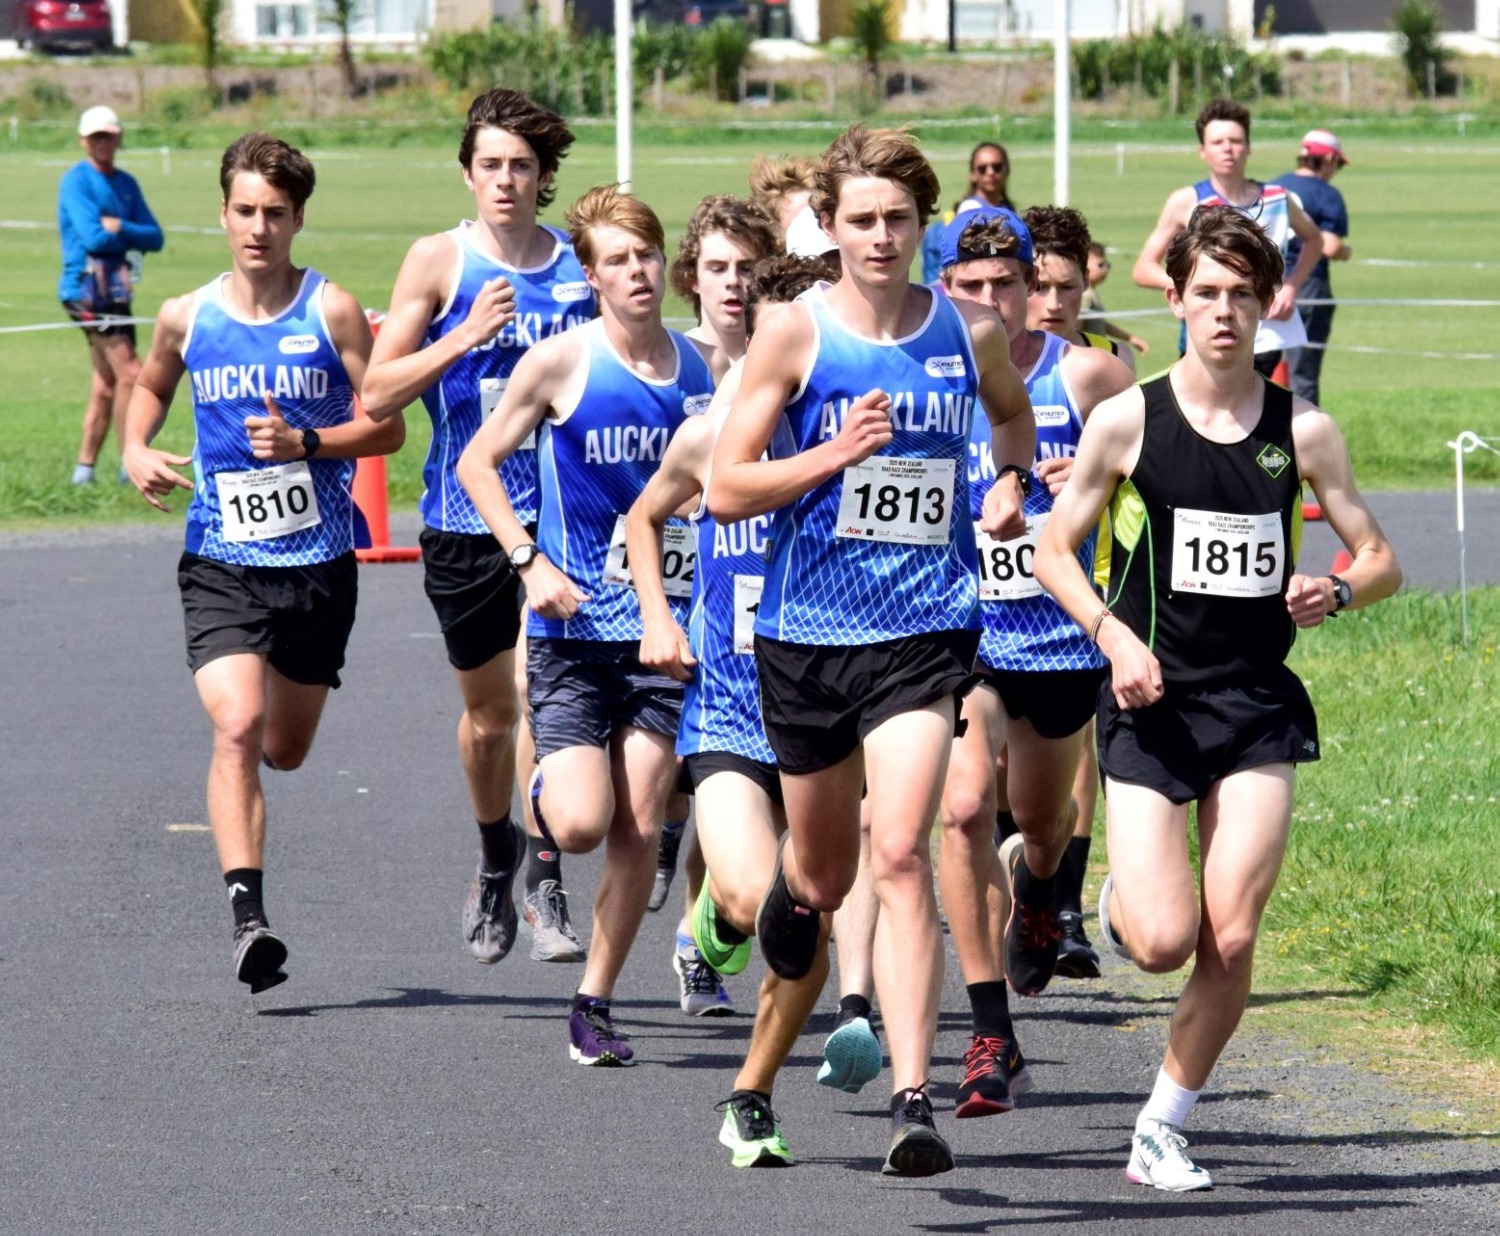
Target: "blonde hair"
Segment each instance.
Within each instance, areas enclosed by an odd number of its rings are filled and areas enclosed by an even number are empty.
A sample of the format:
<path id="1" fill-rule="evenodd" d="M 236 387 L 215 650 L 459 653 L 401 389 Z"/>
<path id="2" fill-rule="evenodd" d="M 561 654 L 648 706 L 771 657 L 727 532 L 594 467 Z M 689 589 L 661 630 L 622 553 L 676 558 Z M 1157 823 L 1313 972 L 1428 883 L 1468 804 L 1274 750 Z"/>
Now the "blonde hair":
<path id="1" fill-rule="evenodd" d="M 750 197 L 773 219 L 779 219 L 781 201 L 791 193 L 813 190 L 815 163 L 811 158 L 798 156 L 779 159 L 761 156 L 752 165 L 749 176 Z"/>
<path id="2" fill-rule="evenodd" d="M 570 206 L 565 213 L 565 223 L 578 260 L 586 267 L 593 267 L 596 256 L 592 240 L 593 229 L 613 226 L 632 234 L 665 254 L 665 238 L 662 224 L 652 208 L 637 197 L 622 190 L 617 185 L 595 186 Z"/>
<path id="3" fill-rule="evenodd" d="M 920 224 L 925 225 L 937 208 L 940 189 L 938 177 L 909 134 L 901 130 L 868 128 L 857 123 L 833 141 L 817 163 L 811 206 L 825 226 L 834 217 L 842 184 L 849 179 L 871 177 L 892 181 L 907 190 L 914 199 Z"/>

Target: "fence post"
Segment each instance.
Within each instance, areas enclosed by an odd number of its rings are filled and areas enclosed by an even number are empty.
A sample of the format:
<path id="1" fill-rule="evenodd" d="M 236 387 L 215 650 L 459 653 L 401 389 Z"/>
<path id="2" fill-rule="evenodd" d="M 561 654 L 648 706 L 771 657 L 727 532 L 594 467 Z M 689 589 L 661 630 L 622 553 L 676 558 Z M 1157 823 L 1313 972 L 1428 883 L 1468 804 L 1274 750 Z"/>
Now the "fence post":
<path id="1" fill-rule="evenodd" d="M 1180 88 L 1181 84 L 1180 80 L 1181 74 L 1179 60 L 1174 56 L 1169 64 L 1168 88 L 1169 98 L 1169 112 L 1174 116 L 1180 113 L 1181 109 Z"/>
<path id="2" fill-rule="evenodd" d="M 664 88 L 665 76 L 664 67 L 658 63 L 654 71 L 653 94 L 654 107 L 657 112 L 661 112 L 664 108 Z"/>

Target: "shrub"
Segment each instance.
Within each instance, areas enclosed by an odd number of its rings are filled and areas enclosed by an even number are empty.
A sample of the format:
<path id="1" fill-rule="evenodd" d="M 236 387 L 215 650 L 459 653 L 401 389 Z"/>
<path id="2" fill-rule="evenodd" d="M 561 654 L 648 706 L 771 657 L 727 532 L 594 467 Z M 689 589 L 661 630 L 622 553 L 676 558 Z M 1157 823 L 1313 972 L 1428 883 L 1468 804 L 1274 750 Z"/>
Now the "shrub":
<path id="1" fill-rule="evenodd" d="M 743 21 L 728 17 L 719 17 L 703 30 L 693 45 L 691 57 L 691 82 L 695 89 L 707 89 L 711 80 L 716 84 L 716 98 L 733 100 L 738 97 L 740 73 L 749 60 L 752 39 L 749 28 Z"/>
<path id="2" fill-rule="evenodd" d="M 1456 91 L 1456 75 L 1446 66 L 1450 51 L 1441 44 L 1443 17 L 1441 9 L 1431 0 L 1403 0 L 1392 15 L 1391 23 L 1396 33 L 1397 50 L 1406 72 L 1408 91 L 1414 95 L 1429 93 L 1429 83 L 1435 94 L 1450 95 Z"/>
<path id="3" fill-rule="evenodd" d="M 1196 70 L 1205 94 L 1240 95 L 1253 92 L 1253 83 L 1258 82 L 1262 94 L 1281 93 L 1281 65 L 1273 55 L 1253 55 L 1231 39 L 1207 35 L 1189 26 L 1169 32 L 1158 26 L 1149 35 L 1121 40 L 1101 40 L 1078 44 L 1074 51 L 1075 80 L 1081 97 L 1101 100 L 1113 89 L 1139 82 L 1147 97 L 1158 98 L 1168 95 L 1172 62 L 1178 63 L 1181 99 L 1192 98 Z"/>

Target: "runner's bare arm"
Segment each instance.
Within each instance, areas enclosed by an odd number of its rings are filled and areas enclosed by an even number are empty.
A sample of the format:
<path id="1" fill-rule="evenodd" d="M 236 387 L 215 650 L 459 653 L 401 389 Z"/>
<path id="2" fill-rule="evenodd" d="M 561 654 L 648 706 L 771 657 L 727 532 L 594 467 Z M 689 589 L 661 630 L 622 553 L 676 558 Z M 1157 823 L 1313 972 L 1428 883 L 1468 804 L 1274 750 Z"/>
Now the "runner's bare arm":
<path id="1" fill-rule="evenodd" d="M 1162 695 L 1161 669 L 1156 657 L 1124 623 L 1107 616 L 1100 621 L 1104 606 L 1076 558 L 1077 549 L 1098 522 L 1119 483 L 1129 475 L 1139 455 L 1144 425 L 1144 401 L 1138 389 L 1133 387 L 1097 406 L 1083 432 L 1072 477 L 1060 494 L 1038 544 L 1033 564 L 1035 577 L 1081 627 L 1092 635 L 1111 664 L 1112 685 L 1119 707 L 1129 709 L 1151 704 Z"/>
<path id="2" fill-rule="evenodd" d="M 164 512 L 169 509 L 160 499 L 176 488 L 193 489 L 193 481 L 173 469 L 191 466 L 192 457 L 172 454 L 149 446 L 163 425 L 174 394 L 186 370 L 181 354 L 193 305 L 192 294 L 165 301 L 158 314 L 150 349 L 132 392 L 126 415 L 122 448 L 122 462 L 131 483 L 149 504 Z"/>
<path id="3" fill-rule="evenodd" d="M 1357 487 L 1344 440 L 1333 418 L 1304 400 L 1297 399 L 1293 423 L 1293 440 L 1302 478 L 1310 484 L 1328 522 L 1352 557 L 1352 564 L 1339 575 L 1352 589 L 1352 608 L 1359 608 L 1389 597 L 1399 589 L 1403 576 L 1393 549 Z M 1319 625 L 1335 608 L 1334 585 L 1329 577 L 1294 574 L 1288 585 L 1287 600 L 1289 613 L 1300 628 Z"/>
<path id="4" fill-rule="evenodd" d="M 709 510 L 720 522 L 734 522 L 783 507 L 851 465 L 867 458 L 892 438 L 887 396 L 881 391 L 870 391 L 853 402 L 837 436 L 786 459 L 762 460 L 779 418 L 801 381 L 812 352 L 814 338 L 805 307 L 793 303 L 779 312 L 763 314 L 747 354 L 742 385 L 720 435 L 713 459 L 713 479 L 709 496 Z"/>
<path id="5" fill-rule="evenodd" d="M 368 415 L 377 420 L 393 415 L 417 400 L 460 355 L 493 339 L 515 315 L 513 289 L 502 277 L 489 281 L 474 302 L 463 324 L 425 347 L 427 330 L 452 294 L 458 259 L 454 240 L 444 233 L 421 238 L 411 246 L 398 274 L 387 316 L 382 323 L 361 396 Z"/>
<path id="6" fill-rule="evenodd" d="M 695 659 L 690 651 L 688 638 L 674 617 L 664 590 L 661 563 L 663 548 L 662 530 L 671 517 L 701 495 L 714 443 L 715 426 L 712 412 L 688 419 L 674 435 L 659 466 L 626 516 L 626 549 L 645 628 L 640 645 L 640 662 L 683 682 L 691 681 Z"/>
<path id="7" fill-rule="evenodd" d="M 1175 234 L 1184 227 L 1196 204 L 1196 193 L 1190 185 L 1169 194 L 1157 223 L 1143 245 L 1132 270 L 1132 279 L 1138 286 L 1165 290 L 1172 285 L 1163 265 L 1167 250 Z"/>
<path id="8" fill-rule="evenodd" d="M 979 373 L 978 386 L 981 406 L 990 421 L 992 451 L 996 470 L 1012 466 L 1030 471 L 1036 458 L 1036 426 L 1025 384 L 1011 360 L 1008 340 L 998 314 L 971 302 L 954 301 L 968 323 Z M 1024 498 L 1019 478 L 1011 472 L 997 480 L 985 497 L 981 521 L 982 530 L 999 540 L 1012 539 L 1025 533 Z"/>
<path id="9" fill-rule="evenodd" d="M 1267 312 L 1267 317 L 1276 320 L 1287 319 L 1295 309 L 1297 296 L 1323 254 L 1323 238 L 1320 230 L 1296 199 L 1291 197 L 1288 204 L 1291 228 L 1302 243 L 1297 263 L 1285 276 L 1283 282 Z"/>

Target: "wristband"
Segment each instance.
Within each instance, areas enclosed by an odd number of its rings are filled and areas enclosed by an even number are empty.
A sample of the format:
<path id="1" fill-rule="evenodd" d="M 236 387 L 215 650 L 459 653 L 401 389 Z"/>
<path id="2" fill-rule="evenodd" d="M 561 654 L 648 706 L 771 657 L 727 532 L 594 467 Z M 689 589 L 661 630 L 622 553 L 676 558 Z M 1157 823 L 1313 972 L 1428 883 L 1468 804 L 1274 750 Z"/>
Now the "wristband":
<path id="1" fill-rule="evenodd" d="M 1088 632 L 1088 638 L 1097 645 L 1097 636 L 1104 620 L 1114 616 L 1109 608 L 1103 607 L 1097 614 L 1090 625 Z"/>

